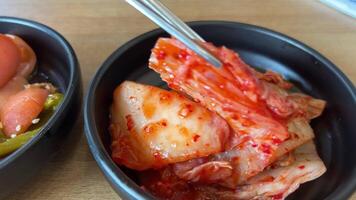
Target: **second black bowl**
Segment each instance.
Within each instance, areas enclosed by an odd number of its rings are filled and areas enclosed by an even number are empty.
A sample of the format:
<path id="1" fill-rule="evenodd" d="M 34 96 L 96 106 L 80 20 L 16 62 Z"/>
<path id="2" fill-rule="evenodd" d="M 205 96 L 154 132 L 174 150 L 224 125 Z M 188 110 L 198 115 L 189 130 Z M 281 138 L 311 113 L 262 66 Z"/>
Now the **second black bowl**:
<path id="1" fill-rule="evenodd" d="M 56 86 L 60 92 L 64 93 L 64 98 L 62 102 L 40 132 L 33 138 L 19 149 L 6 157 L 0 160 L 0 180 L 1 184 L 0 191 L 0 199 L 4 198 L 10 193 L 15 190 L 37 172 L 45 162 L 59 150 L 60 145 L 65 139 L 72 128 L 79 115 L 82 99 L 82 95 L 81 76 L 78 62 L 75 53 L 67 41 L 62 36 L 52 29 L 44 25 L 31 21 L 22 19 L 6 17 L 0 17 L 0 33 L 5 33 L 19 36 L 27 42 L 32 47 L 36 54 L 37 58 L 37 72 L 30 82 L 50 82 Z"/>
<path id="2" fill-rule="evenodd" d="M 214 22 L 195 22 L 190 24 L 202 37 L 216 45 L 224 45 L 237 51 L 247 63 L 258 68 L 273 70 L 282 74 L 304 92 L 327 101 L 327 107 L 322 116 L 312 122 L 316 135 L 316 143 L 320 155 L 327 167 L 327 172 L 320 178 L 303 185 L 287 199 L 328 199 L 332 200 L 339 199 L 345 199 L 352 194 L 356 185 L 356 160 L 354 156 L 356 152 L 356 125 L 355 120 L 356 114 L 356 94 L 354 86 L 337 67 L 313 49 L 291 38 L 267 29 L 245 24 L 229 22 Z M 85 130 L 90 148 L 100 168 L 113 187 L 123 199 L 150 199 L 154 198 L 138 186 L 135 181 L 135 172 L 119 167 L 110 159 L 110 136 L 108 131 L 109 123 L 109 107 L 112 102 L 113 91 L 123 80 L 132 80 L 143 83 L 160 86 L 165 86 L 158 75 L 147 67 L 150 51 L 159 37 L 167 35 L 161 30 L 156 30 L 137 37 L 121 47 L 108 58 L 98 71 L 92 81 L 85 102 L 84 114 L 85 120 Z"/>

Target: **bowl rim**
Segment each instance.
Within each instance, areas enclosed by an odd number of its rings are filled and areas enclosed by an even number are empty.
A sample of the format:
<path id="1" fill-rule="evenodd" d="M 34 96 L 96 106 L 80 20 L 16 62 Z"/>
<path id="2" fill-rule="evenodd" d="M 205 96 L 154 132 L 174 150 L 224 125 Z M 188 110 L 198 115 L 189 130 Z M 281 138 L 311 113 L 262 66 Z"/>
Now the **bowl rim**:
<path id="1" fill-rule="evenodd" d="M 97 70 L 90 82 L 84 101 L 84 127 L 85 133 L 90 149 L 97 164 L 106 178 L 115 190 L 128 193 L 132 197 L 136 199 L 155 199 L 152 195 L 142 189 L 132 180 L 115 164 L 106 150 L 100 138 L 94 118 L 94 112 L 93 110 L 95 101 L 94 98 L 94 92 L 106 72 L 114 61 L 129 49 L 148 38 L 149 38 L 165 32 L 159 28 L 144 33 L 137 36 L 123 44 L 108 57 Z M 191 26 L 198 26 L 211 25 L 232 27 L 238 27 L 244 30 L 254 31 L 285 42 L 311 55 L 333 73 L 343 84 L 348 93 L 351 94 L 353 101 L 356 102 L 356 89 L 352 82 L 348 79 L 344 73 L 325 57 L 309 46 L 291 37 L 276 31 L 256 25 L 232 21 L 216 20 L 204 20 L 202 21 L 192 21 L 187 23 Z M 354 170 L 351 175 L 354 179 L 349 179 L 349 183 L 341 191 L 337 189 L 337 195 L 334 193 L 329 194 L 325 199 L 345 199 L 353 194 L 356 188 L 356 171 Z"/>
<path id="2" fill-rule="evenodd" d="M 47 36 L 52 38 L 58 42 L 61 45 L 65 52 L 66 57 L 68 58 L 69 63 L 68 65 L 70 70 L 69 82 L 68 87 L 65 92 L 63 100 L 50 118 L 41 129 L 38 134 L 25 144 L 15 151 L 0 160 L 0 170 L 5 167 L 18 158 L 22 155 L 34 145 L 39 142 L 59 119 L 61 114 L 65 111 L 65 109 L 71 102 L 74 96 L 75 89 L 80 83 L 80 72 L 79 63 L 75 53 L 73 49 L 67 40 L 59 33 L 53 29 L 41 23 L 26 19 L 14 17 L 4 16 L 0 16 L 0 23 L 10 23 L 15 24 L 19 26 L 24 26 L 33 29 L 35 29 L 46 34 Z"/>

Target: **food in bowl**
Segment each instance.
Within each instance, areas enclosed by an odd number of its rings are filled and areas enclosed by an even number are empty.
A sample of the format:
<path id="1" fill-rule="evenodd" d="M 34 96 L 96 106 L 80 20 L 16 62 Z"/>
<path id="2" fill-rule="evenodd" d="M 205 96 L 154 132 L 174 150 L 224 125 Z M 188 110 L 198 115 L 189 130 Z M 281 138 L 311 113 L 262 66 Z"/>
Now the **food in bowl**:
<path id="1" fill-rule="evenodd" d="M 41 128 L 54 112 L 64 96 L 50 83 L 29 83 L 35 70 L 36 60 L 36 54 L 29 45 L 18 36 L 5 34 L 0 34 L 0 123 L 0 158 L 6 156 L 22 146 L 38 133 Z"/>
<path id="2" fill-rule="evenodd" d="M 110 131 L 112 139 L 112 158 L 118 164 L 137 170 L 142 187 L 158 197 L 164 199 L 283 199 L 298 188 L 300 184 L 317 178 L 327 170 L 317 153 L 313 141 L 314 133 L 308 122 L 321 115 L 327 102 L 295 91 L 293 85 L 274 72 L 268 71 L 263 73 L 255 70 L 242 61 L 238 54 L 225 47 L 216 47 L 209 43 L 202 44 L 222 61 L 223 67 L 215 68 L 175 39 L 160 38 L 154 47 L 149 62 L 149 67 L 160 74 L 162 79 L 176 92 L 127 81 L 118 86 L 114 93 L 111 115 Z"/>

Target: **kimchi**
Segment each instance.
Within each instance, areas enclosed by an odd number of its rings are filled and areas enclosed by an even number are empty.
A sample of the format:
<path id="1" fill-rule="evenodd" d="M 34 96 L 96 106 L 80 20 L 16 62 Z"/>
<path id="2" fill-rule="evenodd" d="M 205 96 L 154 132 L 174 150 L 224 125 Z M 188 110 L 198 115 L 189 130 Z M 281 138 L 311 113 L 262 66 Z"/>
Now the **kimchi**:
<path id="1" fill-rule="evenodd" d="M 225 47 L 217 47 L 209 43 L 201 44 L 223 63 L 222 67 L 216 68 L 174 38 L 160 38 L 154 47 L 149 62 L 149 67 L 158 73 L 173 91 L 168 91 L 155 87 L 127 81 L 118 86 L 114 93 L 114 100 L 111 110 L 110 132 L 112 137 L 112 158 L 116 163 L 138 171 L 144 188 L 162 199 L 202 199 L 206 198 L 231 199 L 244 199 L 267 198 L 282 199 L 298 188 L 301 183 L 315 179 L 325 172 L 326 168 L 318 156 L 313 143 L 314 133 L 309 124 L 312 119 L 320 116 L 325 106 L 325 101 L 300 93 L 292 92 L 293 85 L 277 73 L 271 71 L 263 72 L 256 71 L 242 60 L 237 53 Z"/>

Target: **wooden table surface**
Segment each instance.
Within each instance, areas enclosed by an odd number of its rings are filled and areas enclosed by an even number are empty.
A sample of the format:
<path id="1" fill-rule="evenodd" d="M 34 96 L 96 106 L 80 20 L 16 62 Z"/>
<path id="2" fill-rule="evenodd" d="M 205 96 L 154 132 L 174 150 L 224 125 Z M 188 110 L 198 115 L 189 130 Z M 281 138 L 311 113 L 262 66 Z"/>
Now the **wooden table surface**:
<path id="1" fill-rule="evenodd" d="M 352 81 L 356 83 L 356 20 L 335 11 L 314 0 L 267 0 L 261 1 L 241 0 L 164 0 L 162 1 L 179 16 L 187 21 L 198 20 L 225 20 L 236 21 L 264 26 L 286 34 L 307 44 L 319 51 L 341 68 Z M 0 0 L 0 15 L 13 16 L 35 20 L 54 28 L 66 37 L 75 49 L 80 62 L 85 90 L 98 67 L 114 50 L 127 41 L 140 34 L 157 27 L 122 0 Z M 60 154 L 47 164 L 43 168 L 35 178 L 9 198 L 15 200 L 25 199 L 54 200 L 64 199 L 68 200 L 83 199 L 120 199 L 111 188 L 97 166 L 90 153 L 80 124 L 74 129 L 81 138 L 76 142 L 71 142 L 64 146 Z M 351 199 L 356 200 L 356 194 Z"/>

